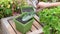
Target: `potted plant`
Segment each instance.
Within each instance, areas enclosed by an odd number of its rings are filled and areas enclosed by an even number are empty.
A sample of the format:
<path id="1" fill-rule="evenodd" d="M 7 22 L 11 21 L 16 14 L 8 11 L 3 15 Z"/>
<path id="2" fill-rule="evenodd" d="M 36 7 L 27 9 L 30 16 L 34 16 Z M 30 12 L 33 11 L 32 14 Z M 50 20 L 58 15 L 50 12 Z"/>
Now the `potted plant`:
<path id="1" fill-rule="evenodd" d="M 54 7 L 56 8 L 44 9 L 38 13 L 40 18 L 40 23 L 43 23 L 43 28 L 44 34 L 60 34 L 60 15 L 59 17 L 60 13 L 60 7 Z"/>
<path id="2" fill-rule="evenodd" d="M 26 34 L 26 32 L 28 32 L 31 28 L 34 20 L 33 17 L 31 19 L 27 20 L 25 20 L 24 22 L 23 17 L 28 14 L 27 11 L 26 13 L 22 13 L 21 15 L 16 17 L 14 20 L 14 21 L 16 25 L 16 29 L 24 34 Z M 27 19 L 28 19 L 28 18 L 27 17 Z"/>

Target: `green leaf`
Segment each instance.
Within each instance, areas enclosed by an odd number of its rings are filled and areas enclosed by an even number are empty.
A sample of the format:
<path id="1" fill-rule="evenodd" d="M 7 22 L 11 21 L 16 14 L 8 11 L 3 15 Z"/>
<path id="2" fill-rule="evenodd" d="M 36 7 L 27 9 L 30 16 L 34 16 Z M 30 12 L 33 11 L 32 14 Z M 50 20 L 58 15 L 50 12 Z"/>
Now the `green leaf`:
<path id="1" fill-rule="evenodd" d="M 10 9 L 5 9 L 4 14 L 6 16 L 11 16 L 12 14 L 12 10 Z"/>
<path id="2" fill-rule="evenodd" d="M 45 27 L 42 29 L 45 29 L 44 33 L 46 34 L 49 33 L 47 34 L 49 34 L 50 31 L 48 32 L 49 28 L 47 31 L 48 26 L 50 28 L 51 27 L 53 30 L 52 34 L 56 33 L 54 32 L 55 30 L 60 31 L 60 8 L 56 7 L 48 9 L 44 9 L 38 13 L 38 14 L 40 18 L 39 20 L 41 21 L 39 22 L 45 24 Z M 51 26 L 49 26 L 49 25 L 50 25 Z M 45 33 L 45 32 L 46 32 L 47 33 Z"/>
<path id="3" fill-rule="evenodd" d="M 44 29 L 44 34 L 50 34 L 50 27 L 51 26 L 48 25 L 44 26 L 43 31 Z"/>
<path id="4" fill-rule="evenodd" d="M 0 19 L 4 17 L 4 15 L 0 14 Z"/>

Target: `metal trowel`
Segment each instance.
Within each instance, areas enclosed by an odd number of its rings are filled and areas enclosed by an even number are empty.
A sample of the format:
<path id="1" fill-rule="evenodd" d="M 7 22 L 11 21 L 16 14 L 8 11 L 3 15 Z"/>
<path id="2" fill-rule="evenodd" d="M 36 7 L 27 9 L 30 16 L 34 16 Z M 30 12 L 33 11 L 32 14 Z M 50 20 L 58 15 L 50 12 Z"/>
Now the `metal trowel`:
<path id="1" fill-rule="evenodd" d="M 28 2 L 29 3 L 30 3 L 33 8 L 33 12 L 32 9 L 29 13 L 28 11 L 27 14 L 23 16 L 22 21 L 27 21 L 33 17 L 34 17 L 34 16 L 36 12 L 36 5 L 38 2 L 38 0 L 27 0 Z"/>

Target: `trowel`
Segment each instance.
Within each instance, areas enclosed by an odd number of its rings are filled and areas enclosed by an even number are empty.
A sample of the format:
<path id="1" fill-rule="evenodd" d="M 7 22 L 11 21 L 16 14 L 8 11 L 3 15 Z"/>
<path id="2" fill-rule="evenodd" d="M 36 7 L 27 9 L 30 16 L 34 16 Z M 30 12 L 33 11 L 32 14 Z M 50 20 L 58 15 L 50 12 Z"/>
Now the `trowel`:
<path id="1" fill-rule="evenodd" d="M 33 12 L 32 10 L 29 12 L 27 12 L 27 14 L 23 16 L 22 21 L 27 21 L 33 17 L 34 17 L 34 16 L 36 13 L 36 6 L 38 2 L 38 0 L 27 0 L 28 3 L 31 4 L 31 5 L 33 9 Z M 27 11 L 29 10 L 25 10 Z"/>

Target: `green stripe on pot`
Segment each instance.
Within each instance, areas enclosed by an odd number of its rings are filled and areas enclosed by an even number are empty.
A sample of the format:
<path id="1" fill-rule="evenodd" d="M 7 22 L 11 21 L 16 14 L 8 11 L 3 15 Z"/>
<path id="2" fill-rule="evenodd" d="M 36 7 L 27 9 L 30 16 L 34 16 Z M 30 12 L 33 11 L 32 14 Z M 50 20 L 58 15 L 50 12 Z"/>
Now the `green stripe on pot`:
<path id="1" fill-rule="evenodd" d="M 28 13 L 23 13 L 19 16 L 15 16 L 17 17 L 13 19 L 15 23 L 16 27 L 16 29 L 24 34 L 30 30 L 32 26 L 34 20 L 33 16 L 28 22 L 24 23 L 23 23 L 17 20 L 16 19 L 23 16 L 27 14 Z"/>

